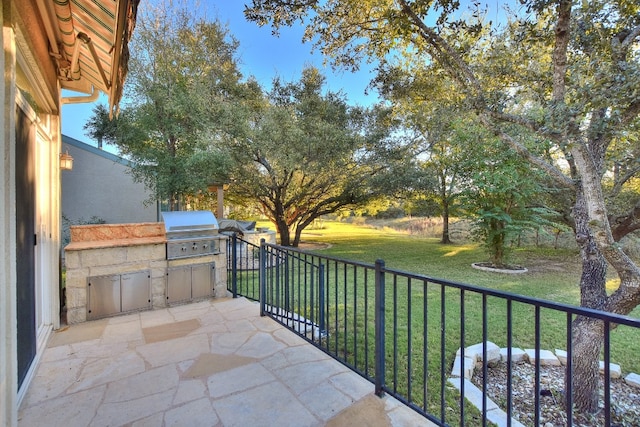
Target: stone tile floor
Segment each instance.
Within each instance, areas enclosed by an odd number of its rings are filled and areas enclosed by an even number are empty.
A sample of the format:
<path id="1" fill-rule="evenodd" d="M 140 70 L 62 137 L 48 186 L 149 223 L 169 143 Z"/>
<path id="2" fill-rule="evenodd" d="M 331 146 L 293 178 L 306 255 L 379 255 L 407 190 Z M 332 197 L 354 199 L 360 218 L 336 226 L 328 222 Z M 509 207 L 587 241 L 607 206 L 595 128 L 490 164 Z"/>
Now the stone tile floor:
<path id="1" fill-rule="evenodd" d="M 379 398 L 373 394 L 373 385 L 269 318 L 259 316 L 259 305 L 243 298 L 213 300 L 72 325 L 54 332 L 19 411 L 19 427 L 53 426 L 76 427 L 87 426 L 365 426 L 422 426 L 433 424 L 390 397 Z"/>

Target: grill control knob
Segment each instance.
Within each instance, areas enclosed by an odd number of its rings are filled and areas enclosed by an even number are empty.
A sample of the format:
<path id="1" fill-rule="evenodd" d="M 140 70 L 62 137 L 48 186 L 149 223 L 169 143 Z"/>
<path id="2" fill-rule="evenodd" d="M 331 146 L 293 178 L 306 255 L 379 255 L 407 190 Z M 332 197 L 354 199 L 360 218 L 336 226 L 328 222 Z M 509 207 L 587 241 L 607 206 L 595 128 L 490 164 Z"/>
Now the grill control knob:
<path id="1" fill-rule="evenodd" d="M 187 249 L 184 245 L 182 248 L 181 246 L 181 251 L 184 251 L 182 252 L 187 251 Z"/>
<path id="2" fill-rule="evenodd" d="M 209 245 L 207 244 L 203 244 L 202 249 L 206 250 L 206 248 L 207 250 Z"/>

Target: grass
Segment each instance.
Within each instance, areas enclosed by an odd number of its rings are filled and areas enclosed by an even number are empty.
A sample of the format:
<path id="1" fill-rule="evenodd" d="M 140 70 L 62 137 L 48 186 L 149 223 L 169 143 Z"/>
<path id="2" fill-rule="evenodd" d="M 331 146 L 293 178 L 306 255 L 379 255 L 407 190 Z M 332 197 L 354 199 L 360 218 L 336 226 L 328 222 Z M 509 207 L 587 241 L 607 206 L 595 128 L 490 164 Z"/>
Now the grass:
<path id="1" fill-rule="evenodd" d="M 417 237 L 388 228 L 381 229 L 340 222 L 327 222 L 322 230 L 311 230 L 303 235 L 303 240 L 328 243 L 332 246 L 321 253 L 347 259 L 373 263 L 377 259 L 383 259 L 387 267 L 465 283 L 469 283 L 541 298 L 557 290 L 559 285 L 563 290 L 555 301 L 574 303 L 579 302 L 580 259 L 577 250 L 540 248 L 518 248 L 513 250 L 513 263 L 523 265 L 530 269 L 530 273 L 523 275 L 501 275 L 477 270 L 470 267 L 473 262 L 483 261 L 487 258 L 482 247 L 475 243 L 468 242 L 441 246 L 438 239 Z"/>

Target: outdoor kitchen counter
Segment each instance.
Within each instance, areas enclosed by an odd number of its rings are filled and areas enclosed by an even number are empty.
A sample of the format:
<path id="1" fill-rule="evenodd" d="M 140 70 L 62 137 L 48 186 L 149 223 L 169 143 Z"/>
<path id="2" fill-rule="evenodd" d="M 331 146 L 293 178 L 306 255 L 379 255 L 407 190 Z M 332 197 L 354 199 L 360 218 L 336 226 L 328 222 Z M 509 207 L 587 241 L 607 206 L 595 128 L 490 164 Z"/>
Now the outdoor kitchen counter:
<path id="1" fill-rule="evenodd" d="M 74 251 L 90 249 L 97 249 L 113 247 L 126 247 L 144 245 L 162 244 L 166 243 L 166 237 L 162 236 L 160 237 L 151 237 L 129 238 L 106 240 L 100 240 L 76 242 L 71 242 L 68 246 L 64 247 L 66 251 Z"/>
<path id="2" fill-rule="evenodd" d="M 64 249 L 68 251 L 115 247 L 132 246 L 155 244 L 162 244 L 166 242 L 166 236 L 164 228 L 161 223 L 135 223 L 133 224 L 98 224 L 75 226 L 70 226 L 71 236 L 71 243 Z"/>
<path id="3" fill-rule="evenodd" d="M 167 252 L 168 237 L 164 222 L 154 223 L 97 224 L 70 226 L 71 242 L 65 248 L 65 295 L 67 323 L 71 324 L 136 311 L 164 308 L 172 304 L 183 304 L 194 300 L 226 295 L 226 236 L 214 235 L 199 243 L 198 248 L 202 248 L 205 244 L 213 248 L 212 239 L 216 241 L 215 252 L 200 253 L 177 259 L 168 259 Z M 197 240 L 193 238 L 186 247 L 191 248 Z"/>
<path id="4" fill-rule="evenodd" d="M 136 310 L 150 309 L 154 306 L 166 307 L 164 293 L 166 269 L 166 235 L 162 223 L 129 223 L 127 224 L 97 224 L 70 226 L 71 242 L 65 248 L 65 296 L 67 312 L 67 320 L 69 324 L 82 322 L 98 317 Z"/>

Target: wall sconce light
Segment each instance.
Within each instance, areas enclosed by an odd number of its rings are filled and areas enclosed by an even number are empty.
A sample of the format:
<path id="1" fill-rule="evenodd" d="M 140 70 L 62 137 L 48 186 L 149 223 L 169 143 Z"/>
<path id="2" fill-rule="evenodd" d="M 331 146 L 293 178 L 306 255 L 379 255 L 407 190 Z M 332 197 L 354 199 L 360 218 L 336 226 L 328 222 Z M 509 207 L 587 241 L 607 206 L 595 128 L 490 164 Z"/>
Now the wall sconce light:
<path id="1" fill-rule="evenodd" d="M 72 170 L 73 166 L 73 157 L 69 154 L 67 149 L 66 153 L 61 153 L 60 156 L 60 169 L 63 170 Z"/>

